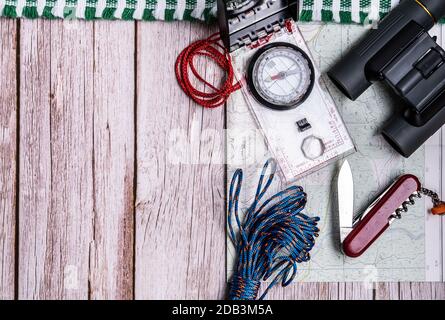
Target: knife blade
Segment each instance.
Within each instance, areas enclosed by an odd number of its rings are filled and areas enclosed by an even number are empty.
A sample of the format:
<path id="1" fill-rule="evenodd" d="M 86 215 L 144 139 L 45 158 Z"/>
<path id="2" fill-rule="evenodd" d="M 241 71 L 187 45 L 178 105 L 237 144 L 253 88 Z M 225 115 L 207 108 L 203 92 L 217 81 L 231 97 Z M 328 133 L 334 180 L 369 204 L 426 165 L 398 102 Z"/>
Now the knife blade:
<path id="1" fill-rule="evenodd" d="M 339 211 L 340 233 L 340 237 L 342 243 L 347 235 L 351 232 L 353 227 L 354 205 L 354 192 L 353 177 L 351 169 L 349 162 L 345 160 L 340 170 L 338 178 L 338 205 Z"/>

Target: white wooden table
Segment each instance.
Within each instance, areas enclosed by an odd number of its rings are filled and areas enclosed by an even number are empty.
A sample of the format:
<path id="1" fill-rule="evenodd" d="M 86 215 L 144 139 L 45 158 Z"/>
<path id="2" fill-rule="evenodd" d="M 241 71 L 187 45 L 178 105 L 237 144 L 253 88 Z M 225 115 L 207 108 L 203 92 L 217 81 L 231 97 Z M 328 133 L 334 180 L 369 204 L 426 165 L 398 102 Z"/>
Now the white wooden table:
<path id="1" fill-rule="evenodd" d="M 188 165 L 171 162 L 166 146 L 172 140 L 172 130 L 180 130 L 187 139 L 192 139 L 193 133 L 215 130 L 223 133 L 225 122 L 224 108 L 205 110 L 192 104 L 177 87 L 173 66 L 178 52 L 193 40 L 202 38 L 216 30 L 204 25 L 183 22 L 173 23 L 97 22 L 0 19 L 0 298 L 7 299 L 217 299 L 225 297 L 225 141 L 202 141 L 193 144 L 193 156 L 212 164 Z M 372 290 L 358 284 L 331 283 L 327 284 L 297 284 L 287 289 L 275 288 L 269 297 L 279 299 L 445 299 L 445 284 L 416 283 L 396 284 L 379 284 Z"/>

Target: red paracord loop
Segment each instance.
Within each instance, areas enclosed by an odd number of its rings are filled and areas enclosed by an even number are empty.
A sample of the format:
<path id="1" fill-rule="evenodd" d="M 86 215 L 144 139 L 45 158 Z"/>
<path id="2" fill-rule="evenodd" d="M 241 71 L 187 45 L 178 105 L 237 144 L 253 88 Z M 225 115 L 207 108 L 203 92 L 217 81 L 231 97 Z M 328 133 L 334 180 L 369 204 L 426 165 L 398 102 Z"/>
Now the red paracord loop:
<path id="1" fill-rule="evenodd" d="M 182 51 L 176 60 L 175 69 L 176 79 L 183 90 L 193 101 L 206 108 L 214 108 L 223 105 L 228 99 L 231 93 L 240 89 L 242 85 L 238 82 L 234 83 L 235 77 L 230 54 L 226 48 L 220 42 L 220 35 L 217 33 L 204 40 L 200 40 L 193 43 Z M 201 56 L 207 57 L 215 61 L 218 66 L 226 72 L 226 80 L 221 88 L 217 88 L 203 78 L 196 69 L 194 63 L 194 57 Z M 189 77 L 189 70 L 201 82 L 210 88 L 212 92 L 206 92 L 196 89 L 192 84 Z"/>

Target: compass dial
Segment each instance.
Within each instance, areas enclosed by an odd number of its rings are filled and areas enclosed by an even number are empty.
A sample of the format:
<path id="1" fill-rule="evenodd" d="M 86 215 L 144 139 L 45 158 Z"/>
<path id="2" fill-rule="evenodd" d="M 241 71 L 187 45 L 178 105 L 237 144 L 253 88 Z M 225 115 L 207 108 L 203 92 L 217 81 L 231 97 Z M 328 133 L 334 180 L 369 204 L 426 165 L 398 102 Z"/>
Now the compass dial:
<path id="1" fill-rule="evenodd" d="M 296 107 L 305 101 L 311 92 L 314 84 L 314 69 L 312 63 L 307 55 L 300 48 L 288 43 L 272 43 L 259 50 L 254 56 L 249 66 L 248 76 L 249 86 L 256 99 L 262 104 L 268 107 L 279 110 L 288 110 Z"/>

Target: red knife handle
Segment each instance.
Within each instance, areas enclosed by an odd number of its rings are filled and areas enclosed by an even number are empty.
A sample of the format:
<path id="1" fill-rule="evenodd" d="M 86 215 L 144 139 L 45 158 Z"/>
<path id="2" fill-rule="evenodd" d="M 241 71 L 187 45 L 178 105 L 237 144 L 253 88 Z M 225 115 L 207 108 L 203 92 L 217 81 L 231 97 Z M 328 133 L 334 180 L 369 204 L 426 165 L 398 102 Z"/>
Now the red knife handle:
<path id="1" fill-rule="evenodd" d="M 404 175 L 397 180 L 383 195 L 381 199 L 374 205 L 365 217 L 356 224 L 353 229 L 345 239 L 343 243 L 343 250 L 346 255 L 350 257 L 358 257 L 363 254 L 380 235 L 389 227 L 391 217 L 400 206 L 414 193 L 420 190 L 421 185 L 417 177 L 410 175 Z"/>

